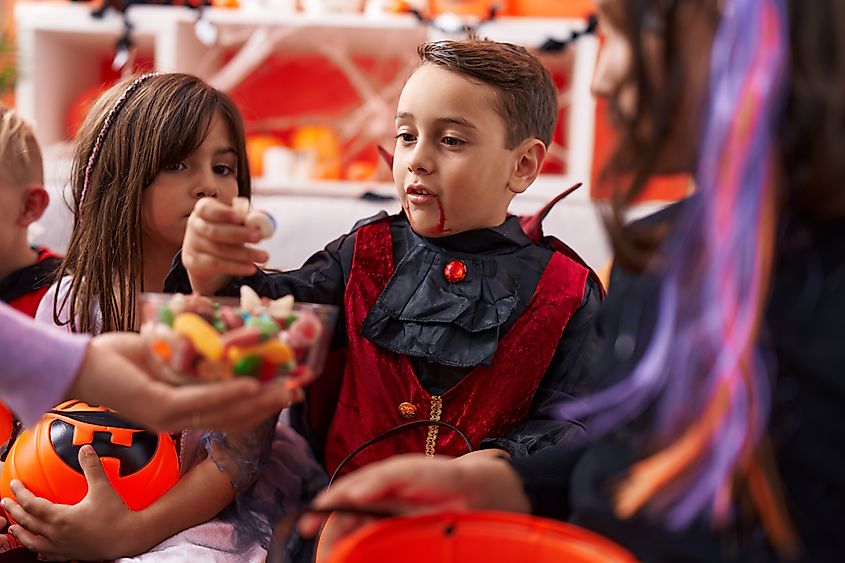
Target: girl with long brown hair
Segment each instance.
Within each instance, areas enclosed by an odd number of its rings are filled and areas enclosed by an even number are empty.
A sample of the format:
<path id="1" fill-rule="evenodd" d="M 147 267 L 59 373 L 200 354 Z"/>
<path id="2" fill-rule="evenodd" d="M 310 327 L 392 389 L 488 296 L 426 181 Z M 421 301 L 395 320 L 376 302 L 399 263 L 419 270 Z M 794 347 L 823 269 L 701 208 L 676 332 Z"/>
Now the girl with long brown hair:
<path id="1" fill-rule="evenodd" d="M 122 81 L 103 94 L 92 107 L 77 136 L 71 181 L 74 222 L 67 253 L 57 274 L 58 286 L 44 297 L 36 319 L 52 321 L 75 332 L 104 332 L 116 330 L 137 330 L 139 321 L 135 305 L 140 291 L 161 291 L 172 259 L 181 246 L 187 218 L 198 198 L 213 197 L 229 204 L 235 196 L 250 196 L 250 180 L 241 115 L 230 98 L 195 77 L 181 74 L 148 74 Z M 216 145 L 207 144 L 213 135 Z"/>
<path id="2" fill-rule="evenodd" d="M 251 196 L 242 117 L 231 99 L 193 75 L 151 73 L 123 80 L 102 95 L 93 106 L 77 137 L 72 177 L 74 225 L 68 253 L 37 317 L 78 332 L 95 333 L 138 329 L 137 301 L 141 291 L 161 291 L 173 258 L 180 250 L 188 216 L 199 199 L 213 198 L 230 205 L 236 196 Z M 262 541 L 269 541 L 269 515 L 253 514 L 256 500 L 250 494 L 274 436 L 275 418 L 240 434 L 198 433 L 182 434 L 182 477 L 174 487 L 145 510 L 132 512 L 113 491 L 90 497 L 75 507 L 20 503 L 34 512 L 21 522 L 19 537 L 26 546 L 56 558 L 109 559 L 143 553 L 160 544 L 144 561 L 174 556 L 247 560 L 263 558 Z M 275 441 L 285 443 L 271 458 L 274 464 L 295 463 L 306 474 L 310 463 L 305 447 L 290 430 L 276 428 Z M 284 486 L 301 488 L 295 470 L 277 477 L 287 483 L 261 482 L 263 495 Z M 232 504 L 228 517 L 200 527 Z M 258 242 L 258 234 L 248 241 Z"/>

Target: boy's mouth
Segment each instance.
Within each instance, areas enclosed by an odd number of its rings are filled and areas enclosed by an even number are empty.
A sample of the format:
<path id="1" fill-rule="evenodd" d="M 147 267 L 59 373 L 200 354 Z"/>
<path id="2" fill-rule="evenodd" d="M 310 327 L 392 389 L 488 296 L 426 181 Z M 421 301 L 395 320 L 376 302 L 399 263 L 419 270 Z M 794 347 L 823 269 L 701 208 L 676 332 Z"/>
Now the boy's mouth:
<path id="1" fill-rule="evenodd" d="M 420 184 L 412 184 L 406 187 L 406 193 L 410 195 L 428 195 L 432 196 L 435 195 L 431 192 L 424 186 Z"/>
<path id="2" fill-rule="evenodd" d="M 418 205 L 424 204 L 433 201 L 437 196 L 421 184 L 412 184 L 407 186 L 405 191 L 408 197 L 408 202 Z"/>

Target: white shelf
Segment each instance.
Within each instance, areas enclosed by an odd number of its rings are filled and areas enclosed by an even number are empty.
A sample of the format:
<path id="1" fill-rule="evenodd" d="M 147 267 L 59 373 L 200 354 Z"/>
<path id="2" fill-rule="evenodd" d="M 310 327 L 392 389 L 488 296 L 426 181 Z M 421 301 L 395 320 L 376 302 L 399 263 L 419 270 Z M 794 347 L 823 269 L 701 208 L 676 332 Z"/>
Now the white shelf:
<path id="1" fill-rule="evenodd" d="M 195 73 L 218 86 L 236 84 L 242 77 L 236 72 L 226 74 L 232 65 L 224 65 L 224 53 L 239 49 L 253 37 L 255 42 L 265 36 L 273 45 L 260 54 L 316 52 L 329 49 L 416 61 L 416 45 L 441 33 L 420 25 L 413 15 L 392 15 L 368 16 L 344 13 L 319 16 L 293 12 L 293 0 L 276 0 L 276 6 L 237 9 L 208 8 L 202 16 L 218 28 L 219 44 L 211 48 L 201 44 L 194 31 L 198 11 L 183 7 L 132 4 L 127 15 L 133 26 L 132 36 L 142 55 L 152 58 L 156 70 Z M 66 155 L 67 109 L 81 94 L 97 84 L 100 70 L 96 62 L 112 54 L 116 40 L 124 31 L 123 18 L 110 8 L 100 20 L 91 17 L 92 5 L 85 3 L 18 2 L 15 8 L 19 46 L 19 58 L 16 103 L 20 112 L 34 121 L 36 135 L 49 152 Z M 519 200 L 547 201 L 578 180 L 587 184 L 571 196 L 570 201 L 588 201 L 592 157 L 595 105 L 588 89 L 598 46 L 596 39 L 587 36 L 576 43 L 573 58 L 543 57 L 555 64 L 572 64 L 568 102 L 566 141 L 567 175 L 542 176 Z M 480 36 L 537 47 L 548 37 L 566 38 L 573 29 L 583 28 L 582 20 L 502 17 L 477 28 Z M 367 192 L 392 196 L 392 185 L 366 182 L 269 182 L 256 177 L 255 190 L 260 194 L 356 198 Z M 47 173 L 59 184 L 67 167 L 66 156 Z M 263 59 L 256 57 L 248 68 L 258 68 Z M 266 35 L 253 35 L 261 29 Z"/>

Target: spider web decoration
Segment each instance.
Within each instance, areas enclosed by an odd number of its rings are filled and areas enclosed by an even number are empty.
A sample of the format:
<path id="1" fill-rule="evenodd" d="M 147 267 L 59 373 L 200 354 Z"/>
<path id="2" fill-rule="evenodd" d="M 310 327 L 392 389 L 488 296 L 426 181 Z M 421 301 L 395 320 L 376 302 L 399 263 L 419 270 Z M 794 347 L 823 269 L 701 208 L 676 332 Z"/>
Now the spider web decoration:
<path id="1" fill-rule="evenodd" d="M 380 30 L 363 27 L 338 33 L 327 27 L 286 27 L 232 28 L 222 29 L 216 46 L 209 49 L 193 71 L 207 79 L 211 85 L 232 95 L 243 111 L 249 134 L 270 133 L 286 139 L 295 128 L 306 126 L 326 127 L 335 133 L 340 147 L 341 170 L 362 158 L 376 163 L 375 149 L 377 145 L 393 147 L 395 108 L 404 83 L 418 63 L 415 46 L 431 38 L 432 30 L 426 25 L 409 25 L 407 29 L 386 31 L 373 40 Z M 557 128 L 543 171 L 547 173 L 566 173 L 569 167 L 569 141 L 566 134 L 571 104 L 571 75 L 575 57 L 573 49 L 550 51 L 532 50 L 552 73 L 559 91 L 558 99 L 560 110 Z M 385 167 L 378 165 L 376 179 L 390 181 L 390 175 Z M 537 48 L 544 44 L 544 38 L 537 37 Z M 477 33 L 484 35 L 483 25 Z M 465 36 L 462 30 L 456 37 Z"/>

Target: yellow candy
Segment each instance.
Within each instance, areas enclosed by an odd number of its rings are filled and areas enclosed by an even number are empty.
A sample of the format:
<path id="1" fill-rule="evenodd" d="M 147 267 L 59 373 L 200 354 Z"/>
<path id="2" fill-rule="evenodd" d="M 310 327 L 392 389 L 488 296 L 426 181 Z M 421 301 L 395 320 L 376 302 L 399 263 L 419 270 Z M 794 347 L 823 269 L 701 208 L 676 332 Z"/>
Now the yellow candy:
<path id="1" fill-rule="evenodd" d="M 271 339 L 260 346 L 262 355 L 265 359 L 274 364 L 281 364 L 286 363 L 294 358 L 294 354 L 292 348 L 287 344 L 275 339 Z"/>
<path id="2" fill-rule="evenodd" d="M 289 362 L 294 356 L 292 348 L 287 344 L 275 339 L 272 339 L 259 345 L 245 347 L 233 346 L 228 349 L 228 358 L 232 363 L 236 363 L 247 357 L 254 356 L 259 356 L 271 363 L 278 365 Z"/>
<path id="3" fill-rule="evenodd" d="M 220 361 L 223 355 L 223 348 L 221 341 L 220 334 L 208 323 L 201 317 L 194 313 L 186 312 L 176 316 L 173 325 L 173 330 L 178 333 L 184 336 L 189 340 L 200 355 L 212 361 Z"/>

